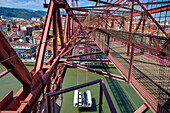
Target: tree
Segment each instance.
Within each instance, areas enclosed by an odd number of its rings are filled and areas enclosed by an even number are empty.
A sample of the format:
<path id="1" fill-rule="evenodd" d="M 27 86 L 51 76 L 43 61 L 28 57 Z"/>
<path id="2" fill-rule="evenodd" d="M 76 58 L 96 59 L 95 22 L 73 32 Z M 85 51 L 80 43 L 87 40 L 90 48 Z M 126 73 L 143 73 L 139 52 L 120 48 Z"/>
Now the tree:
<path id="1" fill-rule="evenodd" d="M 29 33 L 29 36 L 32 37 L 32 33 Z"/>
<path id="2" fill-rule="evenodd" d="M 9 31 L 12 29 L 9 27 L 8 30 Z"/>

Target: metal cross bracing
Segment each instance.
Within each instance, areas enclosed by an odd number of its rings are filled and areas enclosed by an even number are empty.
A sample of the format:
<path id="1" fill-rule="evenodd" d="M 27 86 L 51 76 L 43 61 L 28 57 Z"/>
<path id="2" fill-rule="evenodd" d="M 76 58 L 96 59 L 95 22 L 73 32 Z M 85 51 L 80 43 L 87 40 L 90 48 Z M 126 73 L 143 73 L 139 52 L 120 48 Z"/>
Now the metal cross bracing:
<path id="1" fill-rule="evenodd" d="M 170 55 L 170 38 L 169 34 L 170 28 L 169 24 L 170 14 L 170 7 L 169 5 L 170 1 L 166 0 L 157 1 L 143 0 L 119 0 L 115 1 L 109 0 L 105 1 L 99 0 L 88 0 L 96 3 L 96 6 L 80 7 L 76 7 L 70 8 L 70 7 L 66 0 L 52 0 L 47 4 L 45 0 L 44 8 L 48 8 L 38 51 L 34 68 L 29 72 L 16 53 L 4 37 L 2 33 L 0 33 L 0 56 L 1 64 L 7 68 L 7 70 L 1 73 L 0 76 L 1 77 L 10 72 L 24 85 L 13 97 L 13 90 L 0 102 L 0 112 L 37 112 L 37 111 L 40 104 L 46 97 L 47 101 L 44 107 L 47 107 L 48 112 L 55 111 L 55 107 L 51 111 L 50 102 L 51 98 L 54 106 L 54 99 L 58 98 L 57 94 L 61 94 L 61 102 L 63 98 L 62 93 L 96 83 L 100 82 L 100 105 L 99 112 L 102 112 L 102 93 L 104 92 L 111 111 L 112 112 L 116 112 L 106 88 L 102 80 L 99 80 L 66 89 L 62 89 L 62 83 L 68 66 L 76 67 L 83 70 L 92 72 L 124 82 L 127 82 L 138 94 L 143 99 L 144 104 L 134 112 L 145 112 L 148 108 L 155 112 L 168 112 L 169 108 L 168 104 L 170 93 L 169 87 L 170 79 L 170 61 L 169 63 Z M 114 74 L 96 70 L 83 65 L 73 63 L 73 61 L 86 62 L 99 62 L 103 63 L 111 61 L 123 76 L 119 76 Z M 53 54 L 45 64 L 44 59 L 47 43 L 49 39 L 53 39 Z M 62 16 L 65 18 L 65 24 L 63 27 L 62 24 L 60 9 L 65 9 L 66 15 Z M 109 59 L 101 58 L 93 59 L 94 55 L 98 55 L 103 53 Z M 57 39 L 57 32 L 59 32 L 60 42 Z M 84 54 L 80 54 L 80 50 L 84 50 Z M 50 34 L 49 30 L 53 30 L 53 34 Z M 80 58 L 84 56 L 84 60 Z"/>

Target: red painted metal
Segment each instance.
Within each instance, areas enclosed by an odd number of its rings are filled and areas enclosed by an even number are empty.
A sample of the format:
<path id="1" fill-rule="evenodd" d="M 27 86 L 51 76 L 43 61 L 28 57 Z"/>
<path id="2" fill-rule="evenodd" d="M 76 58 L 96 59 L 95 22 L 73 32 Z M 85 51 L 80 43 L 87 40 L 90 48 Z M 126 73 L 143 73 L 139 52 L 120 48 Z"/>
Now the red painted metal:
<path id="1" fill-rule="evenodd" d="M 170 7 L 166 6 L 161 6 L 163 7 L 155 8 L 154 8 L 150 10 L 147 10 L 149 11 L 147 12 L 152 14 L 161 12 L 168 11 L 170 10 Z M 132 16 L 136 17 L 134 16 L 140 16 L 142 14 L 140 13 L 136 13 Z M 123 16 L 126 18 L 130 17 L 130 15 L 125 15 L 127 16 Z M 142 6 L 142 3 L 141 4 Z M 140 11 L 139 10 L 139 12 L 140 12 Z"/>
<path id="2" fill-rule="evenodd" d="M 44 73 L 43 77 L 40 76 L 43 75 L 38 73 L 40 72 L 35 72 L 33 69 L 30 75 L 26 68 L 22 63 L 14 51 L 4 38 L 2 34 L 0 34 L 1 36 L 1 46 L 4 46 L 5 50 L 11 55 L 9 56 L 13 55 L 12 57 L 8 57 L 8 55 L 5 54 L 3 49 L 1 53 L 4 53 L 3 55 L 5 55 L 4 59 L 4 64 L 7 68 L 11 68 L 7 65 L 10 65 L 14 67 L 14 69 L 12 69 L 11 73 L 15 76 L 24 84 L 24 91 L 22 87 L 21 90 L 14 96 L 16 96 L 15 98 L 6 109 L 17 110 L 18 107 L 18 110 L 24 112 L 22 111 L 28 112 L 28 108 L 30 111 L 31 109 L 35 111 L 36 109 L 37 104 L 32 104 L 35 103 L 40 95 L 39 94 L 41 93 L 42 83 L 41 81 L 43 80 L 44 85 L 50 84 L 49 79 L 51 76 L 57 64 L 59 57 L 55 58 L 51 56 L 51 60 L 53 58 L 53 62 L 51 66 L 45 66 L 44 64 L 45 68 L 43 68 L 48 70 Z M 48 11 L 48 13 L 46 17 L 46 23 L 50 23 L 51 19 L 51 17 L 52 13 L 50 12 L 54 11 L 50 8 L 54 6 L 53 5 L 49 6 L 50 11 Z M 19 101 L 22 99 L 29 103 L 27 104 L 23 103 L 20 107 Z M 37 68 L 41 67 L 42 64 L 38 63 L 35 64 L 39 66 L 34 67 Z M 61 55 L 66 49 L 66 48 L 62 50 L 61 51 L 59 55 Z M 37 57 L 37 58 L 40 62 L 41 60 L 44 55 L 41 56 L 41 58 Z M 46 34 L 49 31 L 47 30 L 46 31 L 46 33 L 44 31 L 43 33 Z M 31 88 L 31 93 L 29 90 L 29 86 Z M 11 65 L 11 63 L 15 63 L 15 65 Z M 15 61 L 13 56 L 17 57 L 15 59 Z M 34 76 L 32 79 L 32 74 L 34 74 Z M 43 39 L 41 41 L 42 45 L 39 46 L 41 46 L 43 45 L 42 41 Z M 22 76 L 19 74 L 22 73 Z M 46 29 L 47 29 L 46 27 L 43 28 Z M 67 47 L 68 47 L 67 43 L 66 46 Z M 10 49 L 10 53 L 8 52 Z M 9 60 L 7 60 L 7 56 Z M 31 84 L 30 82 L 29 80 L 31 80 Z M 27 88 L 27 90 L 25 90 L 25 88 Z M 43 49 L 40 50 L 44 51 Z M 53 26 L 57 27 L 55 25 Z M 46 47 L 44 46 L 43 46 L 44 48 Z M 3 56 L 0 57 L 3 58 Z M 49 62 L 51 62 L 50 59 Z M 58 33 L 54 34 L 55 35 Z M 47 36 L 46 39 L 48 38 Z M 55 24 L 55 22 L 53 23 Z M 47 25 L 43 25 L 45 26 Z M 13 59 L 14 61 L 12 61 Z M 38 68 L 37 70 L 39 70 Z M 2 102 L 1 104 L 3 104 Z M 3 45 L 4 44 L 6 45 Z"/>
<path id="3" fill-rule="evenodd" d="M 59 12 L 57 12 L 58 16 L 57 15 L 58 19 L 57 17 L 58 22 L 59 32 L 59 34 L 61 42 L 61 48 L 64 48 L 64 41 L 62 27 L 61 18 L 60 14 L 60 10 L 56 10 Z"/>
<path id="4" fill-rule="evenodd" d="M 126 79 L 127 76 L 125 75 L 129 75 L 126 73 L 129 73 L 125 70 L 127 69 L 124 69 L 124 67 L 116 61 L 114 57 L 109 53 L 108 55 L 108 59 L 114 64 L 116 64 L 114 66 L 116 67 L 123 76 L 126 81 L 127 81 L 127 77 Z M 95 42 L 97 46 L 98 44 L 98 46 L 103 52 L 103 49 L 101 45 L 97 42 Z"/>
<path id="5" fill-rule="evenodd" d="M 142 52 L 142 50 L 135 48 L 133 49 L 139 53 L 142 53 L 146 56 L 155 60 L 167 66 L 170 66 L 170 62 L 164 59 L 160 58 L 157 56 L 151 54 L 147 52 Z M 123 45 L 126 46 L 127 46 L 127 45 L 117 40 L 115 41 L 118 42 L 118 43 Z"/>
<path id="6" fill-rule="evenodd" d="M 132 0 L 132 5 L 131 16 L 130 21 L 129 34 L 129 38 L 131 41 L 131 37 L 132 27 L 133 15 L 134 7 L 134 0 Z M 127 56 L 129 56 L 130 48 L 130 44 L 128 44 L 127 51 Z"/>
<path id="7" fill-rule="evenodd" d="M 110 36 L 108 34 L 107 44 L 107 48 L 106 55 L 110 54 L 109 53 L 109 48 Z"/>
<path id="8" fill-rule="evenodd" d="M 170 38 L 169 36 L 165 31 L 160 25 L 153 17 L 147 10 L 140 2 L 141 1 L 137 0 L 138 3 L 142 8 L 148 15 L 159 28 L 166 36 L 166 37 Z"/>
<path id="9" fill-rule="evenodd" d="M 134 31 L 133 30 L 134 34 L 139 28 L 139 26 L 140 26 L 143 19 L 143 14 L 142 14 L 140 19 Z"/>
<path id="10" fill-rule="evenodd" d="M 121 5 L 117 3 L 121 2 L 119 1 L 115 2 L 114 4 L 106 2 L 99 0 L 88 0 L 91 1 L 97 2 L 108 5 L 108 9 L 110 9 L 112 7 L 119 7 Z M 128 10 L 132 10 L 130 8 L 126 7 L 121 7 Z M 137 11 L 138 11 L 138 10 L 137 9 Z"/>
<path id="11" fill-rule="evenodd" d="M 125 30 L 128 31 L 128 26 L 126 20 L 124 18 Z"/>
<path id="12" fill-rule="evenodd" d="M 107 7 L 107 5 L 102 5 L 104 6 L 92 6 L 82 7 L 70 8 L 74 10 L 75 9 L 80 9 L 93 8 L 100 8 Z"/>
<path id="13" fill-rule="evenodd" d="M 67 33 L 68 31 L 67 36 L 67 43 L 70 38 L 71 34 L 69 33 L 71 33 L 70 28 L 70 15 L 68 15 L 68 27 L 67 31 L 68 29 Z"/>
<path id="14" fill-rule="evenodd" d="M 54 85 L 58 77 L 59 72 L 61 72 L 61 68 L 60 68 L 55 75 L 55 77 L 53 81 L 51 86 L 50 91 L 53 91 L 54 87 Z"/>
<path id="15" fill-rule="evenodd" d="M 70 38 L 73 34 L 73 18 L 71 16 L 70 19 L 71 17 L 70 22 Z"/>
<path id="16" fill-rule="evenodd" d="M 137 109 L 134 113 L 141 113 L 146 112 L 146 111 L 148 108 L 146 104 L 143 104 L 142 106 Z"/>
<path id="17" fill-rule="evenodd" d="M 124 28 L 124 27 L 113 15 L 114 20 L 116 20 L 116 21 L 120 26 L 120 27 Z M 127 31 L 128 31 L 128 29 L 124 29 Z M 127 26 L 126 25 L 126 27 L 127 27 Z"/>
<path id="18" fill-rule="evenodd" d="M 126 1 L 115 10 L 104 19 L 100 22 L 101 23 L 97 25 L 84 36 L 87 37 L 87 35 L 94 31 L 94 30 L 100 26 L 100 24 L 101 24 L 111 16 L 122 7 L 128 2 L 128 0 Z"/>
<path id="19" fill-rule="evenodd" d="M 70 62 L 66 61 L 63 61 L 64 64 L 70 66 L 76 67 L 83 70 L 92 72 L 98 74 L 108 77 L 118 80 L 123 81 L 125 82 L 126 80 L 125 81 L 124 77 L 117 75 L 105 72 L 101 71 L 86 67 L 87 66 L 83 66 L 78 64 L 74 64 Z"/>
<path id="20" fill-rule="evenodd" d="M 161 44 L 161 50 L 163 50 L 170 42 L 170 40 L 166 40 L 162 46 Z"/>
<path id="21" fill-rule="evenodd" d="M 154 34 L 154 30 L 151 28 L 151 24 L 149 18 L 148 17 L 146 18 L 147 24 L 151 33 L 152 36 Z M 154 43 L 156 48 L 159 50 L 161 50 L 161 49 L 156 39 L 153 37 L 152 39 Z"/>
<path id="22" fill-rule="evenodd" d="M 32 75 L 29 72 L 25 66 L 17 55 L 17 53 L 15 51 L 10 45 L 1 32 L 0 33 L 0 38 L 1 36 L 0 41 L 0 56 L 2 64 L 3 65 L 8 69 L 13 68 L 11 71 L 11 72 L 23 85 L 28 87 L 28 89 L 30 88 L 29 85 L 30 87 Z M 24 74 L 24 78 L 23 76 Z"/>
<path id="23" fill-rule="evenodd" d="M 93 55 L 98 54 L 102 54 L 104 52 L 95 52 L 93 53 L 82 54 L 71 56 L 67 56 L 67 58 L 73 58 L 82 56 Z"/>
<path id="24" fill-rule="evenodd" d="M 154 112 L 158 110 L 158 108 L 164 112 L 168 112 L 163 108 L 162 108 L 158 102 L 144 89 L 142 85 L 139 85 L 141 84 L 137 82 L 133 76 L 131 76 L 131 82 L 130 84 L 132 87 L 138 94 L 143 100 L 152 111 L 152 112 L 156 113 Z M 124 79 L 126 79 L 127 82 L 128 80 L 126 78 L 128 78 L 128 71 L 122 66 L 120 66 L 122 65 L 118 63 L 120 62 L 117 62 L 115 58 L 110 54 L 107 55 L 108 59 L 110 59 L 110 60 L 115 66 L 124 77 Z M 102 51 L 104 51 L 102 46 L 97 42 L 95 42 Z M 116 38 L 118 40 L 119 40 L 123 41 L 119 38 L 113 37 Z"/>
<path id="25" fill-rule="evenodd" d="M 99 113 L 102 113 L 102 109 L 103 99 L 103 92 L 101 82 L 100 85 L 100 89 L 99 102 Z"/>
<path id="26" fill-rule="evenodd" d="M 103 89 L 107 102 L 112 113 L 117 113 L 115 108 L 110 97 L 106 87 L 103 80 L 101 78 L 101 85 Z"/>
<path id="27" fill-rule="evenodd" d="M 11 67 L 10 69 L 8 69 L 5 71 L 1 73 L 0 74 L 0 78 L 9 73 L 12 69 Z"/>
<path id="28" fill-rule="evenodd" d="M 113 27 L 116 31 L 116 26 L 114 20 L 113 23 Z"/>
<path id="29" fill-rule="evenodd" d="M 44 57 L 46 49 L 46 43 L 47 45 L 46 41 L 47 42 L 49 30 L 51 22 L 53 11 L 54 6 L 54 2 L 52 1 L 50 1 L 50 6 L 48 10 L 48 12 L 46 16 L 46 21 L 45 22 L 43 31 L 42 36 L 40 42 L 40 46 L 39 46 L 37 58 L 36 57 L 35 70 L 36 72 L 41 71 L 44 59 Z"/>
<path id="30" fill-rule="evenodd" d="M 128 84 L 129 84 L 131 79 L 132 73 L 133 64 L 134 50 L 134 45 L 132 43 L 131 47 L 131 51 L 130 62 L 129 66 L 128 79 Z"/>
<path id="31" fill-rule="evenodd" d="M 60 9 L 54 9 L 53 14 L 53 34 L 55 37 L 53 40 L 53 57 L 55 58 L 57 55 L 58 54 L 57 49 L 58 44 L 56 43 L 58 43 L 57 40 L 57 34 L 58 36 L 57 31 L 57 11 L 55 11 Z"/>
<path id="32" fill-rule="evenodd" d="M 8 105 L 13 99 L 13 91 L 11 91 L 7 96 L 2 99 L 4 100 L 1 100 L 0 104 L 0 108 L 3 109 L 5 109 L 6 105 L 7 107 Z"/>
<path id="33" fill-rule="evenodd" d="M 69 88 L 54 92 L 47 94 L 47 102 L 46 103 L 48 104 L 47 109 L 48 113 L 51 113 L 51 106 L 50 97 L 51 97 L 61 94 L 65 93 L 78 89 L 92 85 L 97 83 L 101 83 L 100 84 L 102 87 L 102 89 L 104 93 L 110 109 L 111 111 L 111 113 L 117 113 L 115 108 L 113 104 L 109 94 L 107 90 L 103 80 L 101 79 L 93 81 L 90 82 L 87 82 L 87 83 L 75 86 Z"/>
<path id="34" fill-rule="evenodd" d="M 150 47 L 143 45 L 135 43 L 134 44 L 133 42 L 134 46 L 145 49 L 145 50 L 152 51 L 154 53 L 159 54 L 157 55 L 162 55 L 162 53 L 167 55 L 164 56 L 170 57 L 170 53 L 164 53 L 164 52 L 152 47 Z M 114 39 L 119 40 L 125 42 L 129 44 L 132 44 L 132 42 L 128 40 L 122 39 L 117 37 L 113 37 Z"/>
<path id="35" fill-rule="evenodd" d="M 142 34 L 140 43 L 142 44 L 143 42 L 143 38 L 145 27 L 145 21 L 146 19 L 145 18 L 147 17 L 143 16 L 143 18 L 142 29 L 141 36 Z"/>
<path id="36" fill-rule="evenodd" d="M 63 79 L 61 71 L 59 72 L 60 76 L 60 90 L 62 90 L 62 82 L 63 81 L 62 77 Z M 61 93 L 61 99 L 63 102 L 63 95 Z"/>
<path id="37" fill-rule="evenodd" d="M 66 37 L 68 42 L 68 34 L 67 36 L 68 30 L 68 11 L 66 14 L 65 26 L 64 31 L 64 43 L 66 41 Z"/>
<path id="38" fill-rule="evenodd" d="M 2 64 L 8 69 L 0 74 L 0 78 L 6 74 L 10 72 L 24 85 L 14 96 L 12 90 L 0 103 L 0 110 L 5 110 L 1 112 L 37 112 L 38 100 L 41 94 L 47 94 L 47 108 L 47 112 L 51 112 L 50 102 L 51 96 L 62 93 L 67 92 L 74 89 L 62 90 L 62 84 L 67 67 L 67 65 L 71 66 L 98 74 L 118 80 L 125 82 L 128 82 L 144 101 L 147 105 L 143 104 L 136 112 L 140 111 L 144 111 L 148 106 L 153 112 L 166 112 L 154 98 L 145 89 L 132 75 L 133 60 L 134 52 L 135 51 L 141 52 L 142 50 L 135 48 L 137 47 L 143 49 L 148 52 L 143 52 L 143 54 L 164 64 L 169 67 L 170 62 L 157 56 L 148 53 L 155 53 L 168 59 L 170 58 L 170 52 L 166 54 L 163 50 L 169 43 L 169 36 L 167 33 L 154 18 L 152 14 L 160 12 L 169 11 L 170 7 L 166 5 L 156 8 L 152 8 L 148 10 L 143 5 L 166 4 L 170 3 L 169 1 L 157 2 L 145 3 L 141 3 L 139 0 L 135 1 L 134 0 L 130 1 L 128 0 L 121 4 L 122 0 L 118 0 L 113 3 L 106 2 L 99 0 L 89 0 L 91 1 L 98 2 L 103 4 L 107 4 L 107 6 L 92 6 L 86 7 L 70 8 L 66 0 L 62 0 L 56 1 L 50 0 L 50 4 L 46 4 L 46 0 L 45 1 L 44 7 L 48 8 L 48 9 L 41 39 L 34 69 L 30 72 L 29 72 L 5 38 L 1 32 L 0 35 L 0 59 Z M 123 39 L 116 36 L 112 39 L 122 41 L 126 47 L 128 43 L 128 48 L 127 54 L 129 54 L 130 46 L 132 44 L 132 49 L 131 53 L 129 71 L 126 70 L 109 52 L 109 47 L 115 45 L 110 45 L 110 41 L 111 37 L 104 33 L 94 31 L 100 27 L 104 27 L 107 29 L 113 27 L 116 31 L 116 27 L 123 29 L 123 31 L 128 31 L 128 27 L 130 31 L 126 33 L 129 35 L 129 40 Z M 78 64 L 74 64 L 67 61 L 104 62 L 109 62 L 111 61 L 120 72 L 124 77 L 89 68 Z M 97 83 L 100 82 L 99 112 L 102 112 L 102 96 L 103 90 L 112 113 L 116 111 L 105 86 L 103 80 L 98 80 Z M 131 41 L 132 33 L 132 22 L 134 16 L 141 16 L 136 28 L 135 27 L 134 32 L 139 31 L 139 28 L 143 20 L 141 36 L 140 38 L 141 44 L 135 43 Z M 72 10 L 88 12 L 92 9 L 91 14 L 98 14 L 98 20 L 94 15 L 94 24 L 89 26 L 95 26 L 90 30 L 86 29 L 89 27 L 82 26 L 80 22 L 84 21 L 88 14 L 74 14 Z M 163 40 L 167 40 L 160 46 L 157 40 L 154 35 L 154 30 L 151 26 L 150 17 L 156 25 L 166 36 Z M 90 49 L 88 42 L 82 43 L 81 42 L 83 39 L 90 40 L 90 33 L 96 36 L 98 35 L 98 42 L 96 41 L 96 37 L 92 37 L 94 42 L 101 50 L 101 52 L 87 53 Z M 45 64 L 44 62 L 44 58 L 46 50 L 47 42 L 51 37 L 53 37 L 53 54 Z M 151 37 L 149 39 L 149 46 L 145 45 L 142 45 L 144 36 L 145 26 L 145 18 L 150 32 Z M 85 48 L 81 48 L 86 50 L 85 54 L 81 54 L 70 56 L 70 54 L 74 47 L 78 50 L 77 53 L 79 53 L 79 47 L 81 44 L 85 44 Z M 60 12 L 60 8 L 65 8 L 66 12 L 65 20 L 64 35 L 63 34 L 62 24 Z M 90 55 L 101 54 L 101 53 L 105 54 L 109 60 L 105 59 L 90 59 Z M 50 26 L 53 21 L 53 36 L 50 36 L 49 35 Z M 59 43 L 57 40 L 57 31 L 59 31 L 61 45 L 58 49 Z M 82 85 L 76 86 L 74 88 L 84 87 L 97 82 L 93 82 Z M 134 8 L 136 5 L 141 6 L 145 13 Z M 104 44 L 106 44 L 105 48 L 101 43 L 102 37 L 106 36 Z M 127 2 L 132 2 L 132 9 L 124 6 L 128 6 Z M 108 24 L 112 21 L 117 21 L 117 27 L 114 22 L 112 27 Z M 54 92 L 54 86 L 55 82 L 58 87 L 56 89 L 61 91 Z M 129 17 L 131 18 L 129 27 L 127 20 L 125 20 Z M 85 56 L 87 59 L 80 59 L 75 57 Z M 97 8 L 101 8 L 102 7 L 107 7 L 104 9 L 94 9 Z M 152 43 L 152 39 L 155 47 L 151 47 Z M 114 7 L 118 7 L 114 10 L 109 10 Z M 84 34 L 86 35 L 84 37 L 80 37 L 80 35 Z M 44 93 L 44 87 L 47 87 L 47 89 Z M 119 10 L 121 8 L 129 11 Z M 60 73 L 60 77 L 56 76 Z M 51 83 L 51 79 L 53 79 L 52 85 Z M 122 14 L 127 13 L 126 16 Z M 139 4 L 135 4 L 136 1 Z M 97 21 L 97 26 L 95 22 L 95 21 Z M 91 48 L 95 48 L 92 45 Z M 55 110 L 53 108 L 53 113 Z"/>
<path id="39" fill-rule="evenodd" d="M 77 59 L 79 58 L 75 59 L 69 59 L 71 58 L 67 59 L 64 59 L 66 61 L 79 61 L 84 62 L 82 61 L 87 62 L 99 62 L 103 63 L 106 62 L 110 62 L 110 60 L 106 59 Z M 63 61 L 63 59 L 61 59 L 59 60 Z"/>

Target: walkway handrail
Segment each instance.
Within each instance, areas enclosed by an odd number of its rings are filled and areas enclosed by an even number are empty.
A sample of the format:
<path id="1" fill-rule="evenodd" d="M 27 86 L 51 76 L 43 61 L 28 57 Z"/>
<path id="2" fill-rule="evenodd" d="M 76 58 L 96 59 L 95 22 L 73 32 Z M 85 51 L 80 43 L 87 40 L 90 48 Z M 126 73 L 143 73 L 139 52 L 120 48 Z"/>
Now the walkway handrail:
<path id="1" fill-rule="evenodd" d="M 100 79 L 96 80 L 82 84 L 71 87 L 61 90 L 49 93 L 47 93 L 46 98 L 47 112 L 50 113 L 51 113 L 51 100 L 50 98 L 54 96 L 58 96 L 57 95 L 69 92 L 75 90 L 85 87 L 96 84 L 96 83 L 100 83 L 100 92 L 103 92 L 104 91 L 105 96 L 110 109 L 111 113 L 117 113 L 112 101 L 105 85 L 103 79 Z M 99 103 L 99 113 L 103 112 L 102 111 L 102 93 L 100 93 L 99 100 L 100 100 Z"/>

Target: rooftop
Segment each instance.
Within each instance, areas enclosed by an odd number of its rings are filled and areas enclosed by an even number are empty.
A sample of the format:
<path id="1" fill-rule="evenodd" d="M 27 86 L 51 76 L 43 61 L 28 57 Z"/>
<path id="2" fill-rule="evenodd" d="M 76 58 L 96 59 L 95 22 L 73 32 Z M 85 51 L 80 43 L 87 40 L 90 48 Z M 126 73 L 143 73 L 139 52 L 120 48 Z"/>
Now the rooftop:
<path id="1" fill-rule="evenodd" d="M 15 46 L 33 46 L 35 44 L 27 43 L 10 43 L 10 45 Z"/>
<path id="2" fill-rule="evenodd" d="M 15 36 L 11 38 L 15 39 L 20 39 L 20 37 L 18 36 Z"/>

